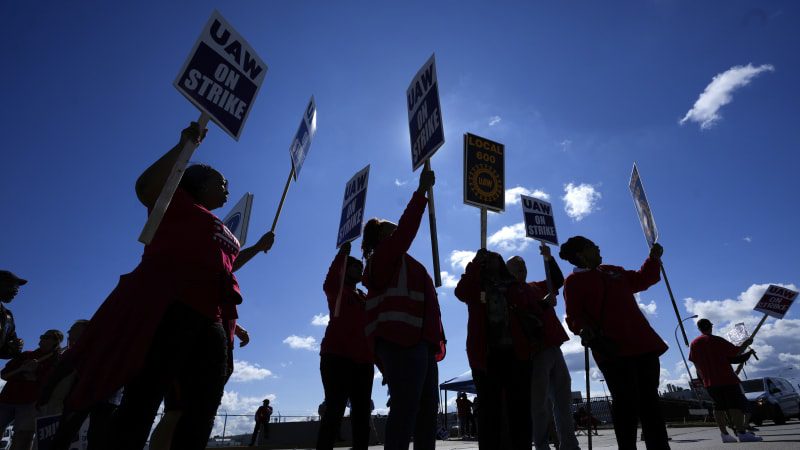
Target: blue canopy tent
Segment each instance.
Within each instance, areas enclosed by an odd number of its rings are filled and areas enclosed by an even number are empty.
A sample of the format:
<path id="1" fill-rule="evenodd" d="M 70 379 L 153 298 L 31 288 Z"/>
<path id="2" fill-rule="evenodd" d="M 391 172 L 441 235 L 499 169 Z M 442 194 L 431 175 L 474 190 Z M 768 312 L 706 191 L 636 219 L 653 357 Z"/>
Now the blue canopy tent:
<path id="1" fill-rule="evenodd" d="M 447 391 L 465 392 L 472 394 L 477 394 L 476 386 L 475 386 L 472 375 L 471 370 L 470 370 L 454 378 L 448 380 L 440 384 L 440 390 L 444 392 L 444 415 L 445 429 L 449 429 L 447 422 Z"/>

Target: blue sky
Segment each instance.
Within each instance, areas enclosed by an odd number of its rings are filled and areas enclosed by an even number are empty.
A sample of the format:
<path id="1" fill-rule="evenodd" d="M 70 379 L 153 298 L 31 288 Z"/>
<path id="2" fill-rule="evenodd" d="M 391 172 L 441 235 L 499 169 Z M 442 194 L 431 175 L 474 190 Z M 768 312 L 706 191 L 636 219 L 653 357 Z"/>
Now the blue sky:
<path id="1" fill-rule="evenodd" d="M 417 182 L 411 170 L 405 91 L 417 69 L 435 52 L 446 142 L 433 159 L 442 270 L 456 281 L 462 270 L 454 257 L 479 246 L 479 210 L 462 204 L 462 133 L 471 132 L 506 144 L 506 188 L 547 193 L 554 206 L 559 237 L 583 234 L 599 243 L 606 262 L 635 268 L 648 253 L 626 183 L 636 160 L 666 249 L 664 260 L 682 315 L 704 314 L 724 329 L 730 322 L 754 323 L 759 317 L 749 311 L 766 284 L 800 285 L 794 235 L 799 214 L 796 203 L 800 104 L 799 78 L 800 7 L 792 2 L 623 2 L 598 4 L 566 2 L 283 2 L 279 1 L 110 3 L 2 2 L 0 44 L 5 107 L 1 109 L 3 169 L 0 186 L 4 199 L 0 264 L 31 280 L 12 304 L 22 338 L 32 344 L 45 328 L 66 329 L 74 319 L 90 317 L 119 278 L 134 268 L 143 249 L 136 239 L 147 215 L 132 191 L 138 173 L 176 142 L 180 130 L 199 113 L 171 84 L 214 7 L 255 47 L 270 68 L 238 144 L 214 125 L 193 159 L 217 166 L 230 181 L 231 201 L 217 213 L 222 217 L 246 190 L 255 194 L 249 242 L 270 226 L 290 165 L 288 148 L 309 97 L 314 94 L 318 110 L 318 131 L 298 182 L 291 185 L 272 251 L 255 259 L 238 273 L 245 297 L 239 313 L 254 341 L 236 353 L 240 368 L 222 403 L 226 410 L 250 412 L 264 395 L 274 395 L 276 410 L 285 415 L 312 414 L 323 397 L 315 345 L 325 332 L 311 320 L 327 312 L 321 284 L 332 259 L 344 185 L 357 170 L 372 164 L 366 215 L 398 219 Z M 800 373 L 800 321 L 796 307 L 779 323 L 770 320 L 755 344 L 763 357 L 748 373 Z M 640 295 L 651 323 L 672 349 L 662 357 L 664 383 L 686 378 L 673 335 L 676 321 L 663 283 Z M 440 366 L 441 381 L 466 371 L 466 309 L 445 286 L 439 293 L 450 350 Z M 492 247 L 527 258 L 531 280 L 544 278 L 538 252 L 514 231 L 522 216 L 519 205 L 509 204 L 504 214 L 489 216 Z M 432 271 L 427 224 L 423 225 L 411 252 Z M 575 342 L 566 345 L 576 391 L 583 381 Z M 373 391 L 377 406 L 385 403 L 385 389 L 377 379 Z M 592 390 L 603 392 L 597 379 Z"/>

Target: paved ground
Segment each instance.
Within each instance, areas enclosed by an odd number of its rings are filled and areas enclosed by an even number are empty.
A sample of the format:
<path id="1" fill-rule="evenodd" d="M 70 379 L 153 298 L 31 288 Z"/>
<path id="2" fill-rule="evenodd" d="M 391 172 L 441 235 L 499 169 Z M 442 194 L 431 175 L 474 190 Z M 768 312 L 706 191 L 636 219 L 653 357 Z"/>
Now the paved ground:
<path id="1" fill-rule="evenodd" d="M 754 443 L 737 443 L 725 444 L 721 442 L 718 429 L 714 427 L 668 428 L 669 434 L 672 439 L 670 444 L 672 449 L 707 449 L 705 450 L 750 448 L 767 449 L 800 449 L 800 422 L 793 420 L 782 426 L 765 424 L 757 434 L 764 438 L 764 442 Z M 613 430 L 600 430 L 600 436 L 593 436 L 593 448 L 600 449 L 606 449 L 617 448 Z M 453 440 L 451 441 L 437 441 L 437 449 L 444 450 L 478 450 L 477 442 Z M 587 436 L 579 436 L 582 450 L 588 449 Z M 644 442 L 639 442 L 638 449 L 645 449 Z M 383 449 L 383 446 L 371 446 L 371 450 Z"/>

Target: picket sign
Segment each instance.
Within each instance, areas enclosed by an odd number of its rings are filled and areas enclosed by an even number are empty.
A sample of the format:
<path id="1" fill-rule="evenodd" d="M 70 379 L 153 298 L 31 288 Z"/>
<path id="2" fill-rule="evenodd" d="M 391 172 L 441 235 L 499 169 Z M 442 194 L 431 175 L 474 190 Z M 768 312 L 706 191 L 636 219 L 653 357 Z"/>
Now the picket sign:
<path id="1" fill-rule="evenodd" d="M 290 147 L 290 156 L 292 161 L 292 165 L 279 202 L 270 231 L 274 232 L 284 204 L 289 187 L 293 178 L 297 181 L 298 173 L 302 166 L 310 148 L 312 140 L 316 133 L 317 117 L 317 111 L 313 94 L 304 112 L 301 122 Z"/>
<path id="2" fill-rule="evenodd" d="M 659 235 L 651 209 L 646 197 L 641 179 L 636 163 L 634 163 L 631 175 L 629 182 L 629 186 L 644 235 L 650 248 L 657 242 Z M 664 267 L 663 262 L 660 265 L 661 273 L 670 297 L 674 312 L 680 328 L 685 345 L 688 347 L 689 343 L 676 301 Z"/>
<path id="3" fill-rule="evenodd" d="M 536 240 L 543 246 L 550 244 L 557 246 L 559 244 L 555 225 L 552 205 L 548 202 L 537 198 L 520 194 L 520 203 L 522 207 L 526 236 Z M 544 266 L 550 302 L 555 299 L 556 293 L 552 281 L 548 259 L 543 255 Z"/>
<path id="4" fill-rule="evenodd" d="M 237 239 L 239 241 L 240 247 L 244 247 L 246 241 L 254 194 L 247 192 L 241 198 L 229 213 L 223 220 L 224 224 Z"/>
<path id="5" fill-rule="evenodd" d="M 778 319 L 782 319 L 795 300 L 798 296 L 798 292 L 792 290 L 784 287 L 770 284 L 767 289 L 753 310 L 764 313 L 764 315 L 755 328 L 749 338 L 753 339 L 769 316 Z M 740 363 L 735 372 L 737 375 L 743 368 L 745 363 Z"/>
<path id="6" fill-rule="evenodd" d="M 267 72 L 267 66 L 242 36 L 215 9 L 207 22 L 173 84 L 177 90 L 201 111 L 198 123 L 201 131 L 205 129 L 208 121 L 212 120 L 237 141 Z M 178 186 L 187 164 L 197 147 L 196 143 L 188 142 L 183 147 L 139 237 L 139 241 L 147 245 L 151 242 Z"/>
<path id="7" fill-rule="evenodd" d="M 422 165 L 427 172 L 431 170 L 430 159 L 433 155 L 444 143 L 443 123 L 439 99 L 438 86 L 435 64 L 435 54 L 433 54 L 420 69 L 412 80 L 406 92 L 412 155 L 412 170 L 416 171 Z M 440 269 L 434 197 L 432 186 L 428 191 L 428 207 L 435 286 L 439 288 L 442 284 Z"/>
<path id="8" fill-rule="evenodd" d="M 337 248 L 360 237 L 363 230 L 363 221 L 369 177 L 370 164 L 358 172 L 347 182 L 344 195 L 342 210 L 339 227 L 337 235 Z M 334 317 L 338 317 L 340 313 L 341 298 L 349 260 L 345 257 L 342 264 L 339 286 L 334 311 Z"/>
<path id="9" fill-rule="evenodd" d="M 481 248 L 486 249 L 487 241 L 487 220 L 488 210 L 495 212 L 503 212 L 505 208 L 504 151 L 504 145 L 470 133 L 464 133 L 464 147 L 463 200 L 465 204 L 475 206 L 480 209 L 480 236 Z"/>

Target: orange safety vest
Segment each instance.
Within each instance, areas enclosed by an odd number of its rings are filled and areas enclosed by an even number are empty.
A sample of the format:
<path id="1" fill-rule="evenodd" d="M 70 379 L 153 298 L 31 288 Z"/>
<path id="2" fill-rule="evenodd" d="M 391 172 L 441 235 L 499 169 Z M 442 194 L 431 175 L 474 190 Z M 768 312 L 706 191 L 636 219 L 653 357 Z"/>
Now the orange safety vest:
<path id="1" fill-rule="evenodd" d="M 379 337 L 401 345 L 412 345 L 418 343 L 422 338 L 425 309 L 425 291 L 409 289 L 408 282 L 407 255 L 402 255 L 400 267 L 387 289 L 375 295 L 368 294 L 365 307 L 367 322 L 365 333 L 370 340 Z"/>

